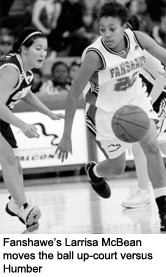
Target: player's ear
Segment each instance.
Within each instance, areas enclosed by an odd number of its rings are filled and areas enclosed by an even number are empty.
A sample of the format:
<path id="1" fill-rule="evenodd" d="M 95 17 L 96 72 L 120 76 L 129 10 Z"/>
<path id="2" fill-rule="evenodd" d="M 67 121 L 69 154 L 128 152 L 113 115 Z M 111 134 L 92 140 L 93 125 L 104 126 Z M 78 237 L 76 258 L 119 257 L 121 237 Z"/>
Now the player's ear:
<path id="1" fill-rule="evenodd" d="M 128 27 L 127 23 L 125 23 L 123 24 L 124 30 L 128 28 Z"/>
<path id="2" fill-rule="evenodd" d="M 21 52 L 25 54 L 25 56 L 28 52 L 28 48 L 23 45 L 21 48 Z"/>

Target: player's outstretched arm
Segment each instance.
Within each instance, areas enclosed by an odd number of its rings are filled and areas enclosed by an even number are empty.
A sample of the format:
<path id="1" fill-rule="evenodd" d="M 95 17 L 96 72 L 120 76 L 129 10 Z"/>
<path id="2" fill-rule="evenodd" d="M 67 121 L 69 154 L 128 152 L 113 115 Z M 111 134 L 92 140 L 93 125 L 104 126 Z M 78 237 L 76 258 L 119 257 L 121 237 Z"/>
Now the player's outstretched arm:
<path id="1" fill-rule="evenodd" d="M 86 55 L 79 70 L 78 74 L 74 81 L 72 85 L 66 101 L 65 116 L 65 122 L 63 136 L 56 150 L 56 154 L 58 154 L 59 159 L 63 160 L 62 161 L 68 157 L 68 152 L 71 152 L 72 150 L 71 136 L 73 121 L 77 107 L 77 105 L 78 99 L 94 72 L 100 68 L 102 67 L 100 58 L 96 52 L 92 51 L 91 51 L 86 54 Z"/>
<path id="2" fill-rule="evenodd" d="M 8 66 L 7 67 L 3 69 L 0 73 L 1 84 L 0 89 L 0 119 L 4 120 L 6 122 L 15 126 L 22 130 L 22 131 L 27 137 L 32 138 L 36 137 L 38 139 L 39 135 L 35 126 L 34 125 L 25 123 L 25 122 L 16 116 L 15 115 L 6 105 L 8 99 L 12 93 L 18 82 L 19 76 L 18 72 L 14 67 Z"/>

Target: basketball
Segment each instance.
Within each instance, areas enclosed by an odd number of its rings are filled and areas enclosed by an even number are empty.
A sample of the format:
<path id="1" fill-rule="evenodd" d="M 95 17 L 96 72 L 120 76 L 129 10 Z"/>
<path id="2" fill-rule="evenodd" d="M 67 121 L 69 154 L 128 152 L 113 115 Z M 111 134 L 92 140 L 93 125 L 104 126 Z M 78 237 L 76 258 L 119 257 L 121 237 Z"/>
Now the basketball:
<path id="1" fill-rule="evenodd" d="M 118 109 L 113 116 L 112 121 L 112 127 L 113 131 L 117 138 L 118 138 L 123 141 L 130 143 L 137 142 L 141 140 L 146 134 L 149 128 L 149 123 L 150 125 L 149 119 L 145 111 L 141 108 L 137 106 L 133 105 L 125 105 Z"/>

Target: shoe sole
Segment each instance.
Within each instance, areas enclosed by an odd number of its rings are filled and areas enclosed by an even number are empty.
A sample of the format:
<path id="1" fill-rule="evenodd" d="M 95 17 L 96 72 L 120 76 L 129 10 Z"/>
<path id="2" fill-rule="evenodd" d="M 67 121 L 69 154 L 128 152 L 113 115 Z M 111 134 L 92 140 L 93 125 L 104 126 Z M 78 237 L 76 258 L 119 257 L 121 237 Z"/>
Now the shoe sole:
<path id="1" fill-rule="evenodd" d="M 90 183 L 93 190 L 101 197 L 105 199 L 107 199 L 111 197 L 111 191 L 108 185 L 107 183 L 106 186 L 106 187 L 104 191 L 102 192 L 98 191 L 97 189 L 97 185 L 93 185 L 93 184 L 90 180 L 89 183 Z"/>
<path id="2" fill-rule="evenodd" d="M 31 225 L 26 225 L 26 227 L 27 231 L 31 232 L 37 230 L 39 227 L 39 223 L 37 222 L 35 222 Z"/>
<path id="3" fill-rule="evenodd" d="M 41 216 L 41 213 L 39 208 L 37 207 L 33 207 L 28 214 L 26 218 L 26 223 L 25 221 L 26 226 L 31 226 L 36 223 L 37 223 Z"/>

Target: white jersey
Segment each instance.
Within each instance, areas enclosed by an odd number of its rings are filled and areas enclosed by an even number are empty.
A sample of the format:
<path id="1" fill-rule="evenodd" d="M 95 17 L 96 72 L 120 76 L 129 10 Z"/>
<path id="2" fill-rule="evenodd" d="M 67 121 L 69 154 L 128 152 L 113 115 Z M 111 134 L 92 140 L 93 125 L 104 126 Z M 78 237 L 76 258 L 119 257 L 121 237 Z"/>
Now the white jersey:
<path id="1" fill-rule="evenodd" d="M 145 63 L 146 59 L 143 50 L 139 44 L 135 35 L 130 29 L 126 29 L 125 33 L 125 37 L 127 45 L 127 52 L 119 54 L 113 51 L 106 46 L 101 37 L 100 37 L 92 44 L 85 49 L 83 53 L 82 58 L 84 59 L 86 53 L 90 51 L 94 51 L 98 53 L 103 63 L 103 68 L 95 72 L 90 80 L 90 88 L 86 94 L 86 102 L 92 104 L 101 109 L 107 112 L 113 112 L 119 108 L 124 105 L 131 104 L 135 104 L 143 98 L 147 97 L 144 92 L 139 74 Z"/>

